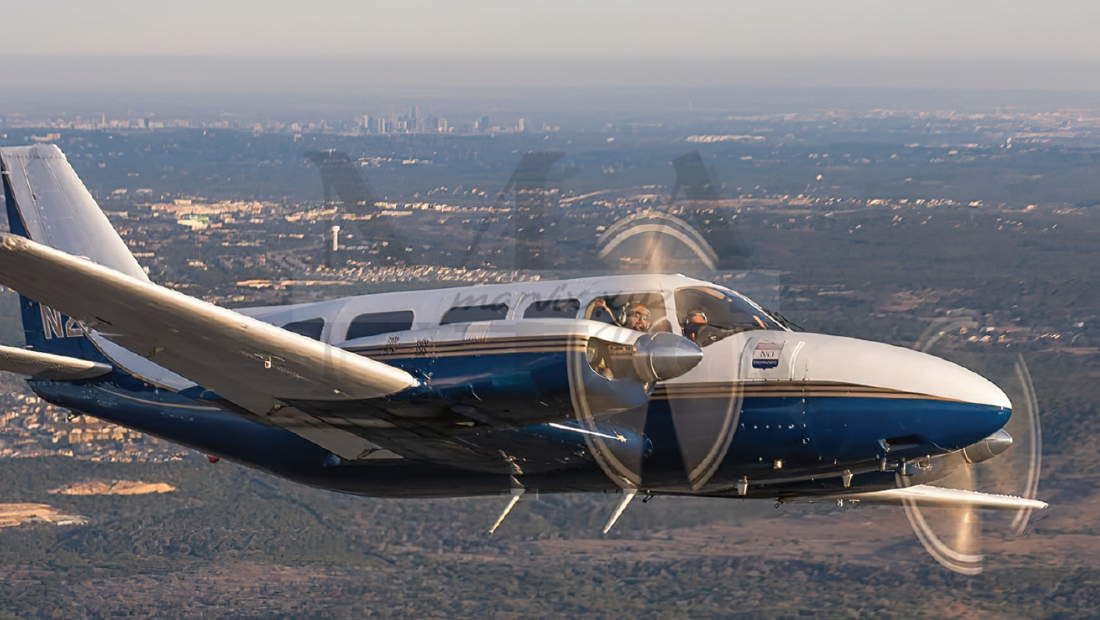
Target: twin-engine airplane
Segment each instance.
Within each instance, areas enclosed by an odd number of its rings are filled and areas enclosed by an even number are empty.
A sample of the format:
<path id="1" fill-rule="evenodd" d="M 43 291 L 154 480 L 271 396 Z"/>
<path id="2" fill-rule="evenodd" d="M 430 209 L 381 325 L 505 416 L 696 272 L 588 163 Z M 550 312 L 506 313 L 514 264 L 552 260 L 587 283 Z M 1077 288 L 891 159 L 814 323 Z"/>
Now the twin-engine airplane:
<path id="1" fill-rule="evenodd" d="M 1013 442 L 1003 429 L 1013 409 L 999 387 L 961 366 L 920 352 L 868 341 L 795 331 L 784 320 L 733 290 L 678 275 L 629 275 L 358 296 L 297 305 L 231 311 L 152 283 L 56 146 L 0 148 L 10 233 L 0 235 L 0 282 L 20 292 L 27 348 L 2 348 L 0 369 L 28 375 L 32 390 L 49 402 L 302 483 L 348 493 L 388 497 L 510 495 L 504 517 L 524 492 L 621 492 L 622 500 L 607 524 L 606 532 L 637 493 L 805 501 L 908 503 L 1029 511 L 1047 506 L 1034 499 L 939 487 L 929 484 L 968 464 L 995 458 Z"/>

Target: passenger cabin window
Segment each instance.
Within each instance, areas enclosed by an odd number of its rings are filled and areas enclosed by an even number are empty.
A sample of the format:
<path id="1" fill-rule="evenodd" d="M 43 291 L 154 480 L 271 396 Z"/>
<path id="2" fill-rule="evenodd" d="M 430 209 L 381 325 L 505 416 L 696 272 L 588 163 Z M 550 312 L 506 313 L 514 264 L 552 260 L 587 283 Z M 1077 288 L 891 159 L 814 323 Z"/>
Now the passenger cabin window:
<path id="1" fill-rule="evenodd" d="M 684 336 L 704 347 L 740 332 L 765 329 L 783 329 L 773 319 L 742 297 L 732 292 L 710 287 L 691 287 L 676 290 L 675 297 L 678 319 L 683 329 Z"/>
<path id="2" fill-rule="evenodd" d="M 398 311 L 372 313 L 359 315 L 350 322 L 346 335 L 346 340 L 351 340 L 393 332 L 411 330 L 415 314 L 410 310 Z"/>
<path id="3" fill-rule="evenodd" d="M 575 319 L 580 309 L 580 302 L 576 299 L 559 299 L 555 300 L 535 301 L 524 311 L 523 319 Z"/>
<path id="4" fill-rule="evenodd" d="M 317 340 L 321 340 L 322 334 L 325 324 L 324 318 L 313 318 L 289 323 L 282 326 L 282 329 Z"/>
<path id="5" fill-rule="evenodd" d="M 660 293 L 635 293 L 633 294 L 609 294 L 600 296 L 590 302 L 585 311 L 584 318 L 590 320 L 644 332 L 672 332 L 670 320 L 666 317 L 664 298 Z"/>
<path id="6" fill-rule="evenodd" d="M 484 321 L 503 320 L 507 318 L 508 306 L 503 303 L 453 307 L 446 312 L 439 325 Z"/>

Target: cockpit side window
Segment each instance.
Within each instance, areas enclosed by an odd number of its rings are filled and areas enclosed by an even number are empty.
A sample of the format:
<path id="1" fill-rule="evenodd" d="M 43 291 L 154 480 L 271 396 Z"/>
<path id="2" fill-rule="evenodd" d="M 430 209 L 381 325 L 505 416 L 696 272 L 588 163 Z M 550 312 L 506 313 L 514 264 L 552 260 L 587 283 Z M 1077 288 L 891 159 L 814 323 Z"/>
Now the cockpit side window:
<path id="1" fill-rule="evenodd" d="M 684 336 L 704 347 L 740 332 L 765 329 L 783 329 L 773 319 L 740 296 L 729 291 L 708 287 L 689 287 L 677 290 L 675 294 L 678 321 L 683 329 Z"/>
<path id="2" fill-rule="evenodd" d="M 322 318 L 312 318 L 293 322 L 283 325 L 282 329 L 317 340 L 321 340 L 322 334 L 326 321 Z"/>
<path id="3" fill-rule="evenodd" d="M 666 316 L 664 298 L 660 293 L 634 293 L 632 294 L 609 294 L 599 296 L 590 302 L 586 308 L 583 318 L 644 332 L 657 331 L 672 331 L 670 322 Z"/>

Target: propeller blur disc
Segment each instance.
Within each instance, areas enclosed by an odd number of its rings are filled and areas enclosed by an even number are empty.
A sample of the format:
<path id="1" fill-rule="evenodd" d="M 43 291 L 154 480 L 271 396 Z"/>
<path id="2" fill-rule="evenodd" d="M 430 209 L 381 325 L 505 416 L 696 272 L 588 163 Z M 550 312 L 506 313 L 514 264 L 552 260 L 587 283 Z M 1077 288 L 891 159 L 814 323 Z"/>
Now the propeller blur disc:
<path id="1" fill-rule="evenodd" d="M 1036 499 L 1041 472 L 1042 440 L 1039 410 L 1030 374 L 1023 356 L 996 342 L 997 336 L 989 332 L 979 332 L 977 323 L 970 319 L 949 319 L 933 323 L 916 342 L 915 349 L 955 362 L 991 380 L 1007 394 L 1014 412 L 1005 427 L 1013 442 L 1004 453 L 975 464 L 951 455 L 942 458 L 957 462 L 958 466 L 948 475 L 930 482 L 935 486 Z M 921 544 L 938 563 L 955 572 L 971 575 L 982 572 L 984 555 L 980 552 L 982 535 L 1020 536 L 1030 520 L 1032 508 L 1006 513 L 984 513 L 972 507 L 926 507 L 907 499 L 904 503 L 906 515 Z M 898 486 L 910 486 L 906 476 L 897 475 Z"/>

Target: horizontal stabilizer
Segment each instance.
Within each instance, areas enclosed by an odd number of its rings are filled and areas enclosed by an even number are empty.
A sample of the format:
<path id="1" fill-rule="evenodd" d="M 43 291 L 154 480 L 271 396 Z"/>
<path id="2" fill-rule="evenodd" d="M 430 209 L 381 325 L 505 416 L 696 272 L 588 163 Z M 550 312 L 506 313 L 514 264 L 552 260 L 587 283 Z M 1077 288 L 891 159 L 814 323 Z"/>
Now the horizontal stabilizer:
<path id="1" fill-rule="evenodd" d="M 857 500 L 863 503 L 872 503 L 901 505 L 908 501 L 921 506 L 966 506 L 981 509 L 1003 510 L 1044 509 L 1049 505 L 1044 502 L 1016 496 L 985 493 L 960 489 L 946 488 L 927 485 L 915 485 L 910 487 L 863 493 L 843 494 L 819 499 L 834 499 Z"/>
<path id="2" fill-rule="evenodd" d="M 269 415 L 292 400 L 339 401 L 367 399 L 395 393 L 419 383 L 406 372 L 160 286 L 133 278 L 113 269 L 65 253 L 15 235 L 4 234 L 0 236 L 0 281 L 26 296 L 70 316 L 110 340 L 194 382 L 254 414 Z"/>
<path id="3" fill-rule="evenodd" d="M 111 372 L 111 366 L 97 362 L 0 345 L 0 371 L 10 372 L 46 380 L 74 380 L 94 378 Z"/>

